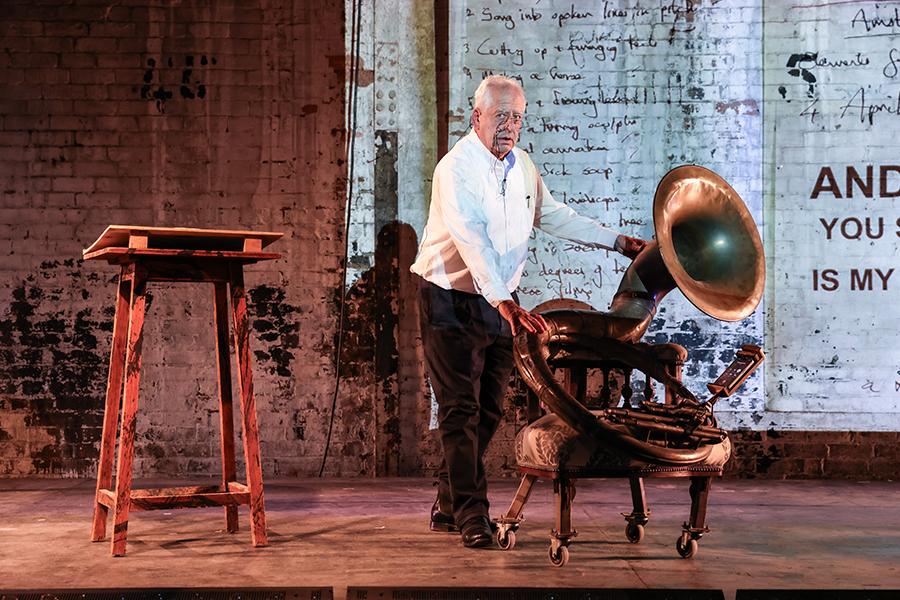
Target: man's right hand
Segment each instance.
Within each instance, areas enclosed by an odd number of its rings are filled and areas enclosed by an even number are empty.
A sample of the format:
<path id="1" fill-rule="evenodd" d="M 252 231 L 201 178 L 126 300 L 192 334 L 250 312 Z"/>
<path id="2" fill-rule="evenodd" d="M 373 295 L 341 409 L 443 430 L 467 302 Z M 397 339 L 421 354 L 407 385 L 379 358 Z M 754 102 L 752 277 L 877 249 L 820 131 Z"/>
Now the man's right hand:
<path id="1" fill-rule="evenodd" d="M 626 257 L 633 260 L 644 248 L 648 242 L 644 240 L 627 236 L 620 234 L 617 238 L 615 244 L 615 250 Z"/>
<path id="2" fill-rule="evenodd" d="M 505 300 L 498 305 L 498 309 L 502 317 L 506 319 L 510 324 L 513 336 L 516 336 L 522 328 L 532 333 L 540 333 L 547 330 L 547 325 L 543 318 L 538 314 L 534 314 L 524 309 L 511 300 Z"/>

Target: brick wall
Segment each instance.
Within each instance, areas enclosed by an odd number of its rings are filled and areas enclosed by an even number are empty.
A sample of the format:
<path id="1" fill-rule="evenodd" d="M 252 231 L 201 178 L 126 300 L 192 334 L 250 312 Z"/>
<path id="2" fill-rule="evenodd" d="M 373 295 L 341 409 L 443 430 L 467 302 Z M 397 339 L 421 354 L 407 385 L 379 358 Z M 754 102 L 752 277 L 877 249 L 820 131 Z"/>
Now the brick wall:
<path id="1" fill-rule="evenodd" d="M 0 5 L 0 307 L 0 475 L 89 475 L 93 470 L 99 441 L 116 273 L 113 267 L 80 261 L 81 252 L 109 223 L 258 229 L 286 232 L 274 247 L 284 258 L 248 268 L 257 393 L 265 472 L 287 476 L 319 470 L 330 403 L 343 229 L 344 20 L 342 3 L 281 0 L 255 2 L 9 2 Z M 217 467 L 218 444 L 210 288 L 151 284 L 147 326 L 135 474 L 174 475 L 212 473 Z M 355 474 L 372 470 L 355 439 L 369 421 L 364 402 L 371 379 L 371 359 L 364 350 L 346 360 L 346 370 L 365 374 L 346 383 L 328 473 Z"/>
<path id="2" fill-rule="evenodd" d="M 900 285 L 900 161 L 895 148 L 900 122 L 900 30 L 895 6 L 875 3 L 788 5 L 767 6 L 765 122 L 769 166 L 771 262 L 770 269 L 777 274 L 768 340 L 777 360 L 769 371 L 766 393 L 773 427 L 803 429 L 896 430 L 900 424 L 900 349 L 892 340 L 900 325 L 897 301 Z"/>
<path id="3" fill-rule="evenodd" d="M 774 430 L 752 431 L 743 430 L 731 433 L 734 446 L 733 457 L 726 467 L 726 476 L 748 478 L 796 479 L 816 479 L 823 478 L 857 480 L 900 480 L 900 432 L 843 432 Z"/>
<path id="4" fill-rule="evenodd" d="M 684 164 L 699 164 L 715 170 L 738 190 L 756 220 L 762 221 L 761 69 L 762 13 L 758 2 L 731 2 L 726 5 L 692 2 L 626 2 L 578 6 L 559 0 L 524 8 L 487 0 L 469 0 L 464 13 L 451 20 L 451 105 L 453 112 L 451 141 L 466 133 L 473 92 L 484 75 L 503 74 L 520 80 L 528 101 L 520 145 L 528 150 L 554 198 L 616 231 L 646 239 L 653 237 L 652 201 L 657 184 L 669 169 Z M 605 311 L 630 261 L 613 252 L 589 248 L 537 232 L 523 274 L 519 297 L 528 308 L 562 297 L 581 301 Z M 676 291 L 664 298 L 644 340 L 651 343 L 668 341 L 684 345 L 690 352 L 684 376 L 693 391 L 715 378 L 733 358 L 733 350 L 747 343 L 763 344 L 762 311 L 739 323 L 723 323 L 703 314 Z M 748 380 L 738 396 L 719 402 L 720 419 L 730 427 L 747 426 L 731 415 L 757 415 L 765 411 L 760 374 Z M 495 468 L 513 462 L 507 454 L 491 455 Z M 507 444 L 515 434 L 515 427 L 506 427 L 498 434 Z"/>
<path id="5" fill-rule="evenodd" d="M 350 226 L 349 279 L 341 282 L 347 165 L 344 158 L 349 2 L 286 0 L 247 2 L 7 2 L 0 6 L 0 411 L 0 476 L 91 476 L 98 452 L 116 275 L 114 267 L 80 261 L 81 251 L 110 223 L 264 229 L 286 232 L 273 248 L 285 258 L 248 268 L 263 466 L 267 477 L 316 475 L 323 459 L 336 374 L 340 386 L 326 475 L 425 474 L 438 464 L 438 446 L 428 427 L 432 408 L 424 383 L 412 279 L 406 274 L 424 218 L 436 148 L 430 3 L 363 3 L 357 153 Z M 527 137 L 537 149 L 609 145 L 609 155 L 578 151 L 537 156 L 555 193 L 617 228 L 646 237 L 650 227 L 643 201 L 668 166 L 691 161 L 715 167 L 738 188 L 759 220 L 775 198 L 765 199 L 762 103 L 776 100 L 792 111 L 806 88 L 783 65 L 823 21 L 814 11 L 763 13 L 761 3 L 660 2 L 650 13 L 629 2 L 630 16 L 609 15 L 617 57 L 598 62 L 587 38 L 568 38 L 580 25 L 567 2 L 543 3 L 539 34 L 526 35 L 528 10 L 514 11 L 518 29 L 511 34 L 504 20 L 482 21 L 485 7 L 500 15 L 500 2 L 485 0 L 451 15 L 452 129 L 467 122 L 466 99 L 484 70 L 522 75 L 531 99 Z M 897 426 L 894 405 L 857 396 L 843 414 L 817 404 L 810 382 L 830 381 L 835 365 L 816 365 L 823 377 L 810 379 L 799 360 L 769 374 L 771 390 L 787 385 L 773 406 L 762 377 L 752 377 L 742 394 L 721 404 L 720 419 L 734 429 L 735 453 L 729 476 L 897 479 L 896 431 L 833 431 Z M 217 407 L 209 288 L 153 284 L 150 290 L 135 469 L 136 476 L 206 476 L 218 469 Z M 673 294 L 661 310 L 649 336 L 684 343 L 693 354 L 684 376 L 695 391 L 731 359 L 726 349 L 772 334 L 775 313 L 735 326 L 719 326 Z M 623 267 L 603 253 L 574 255 L 540 237 L 522 296 L 533 305 L 534 291 L 591 300 L 604 309 Z M 558 126 L 585 107 L 553 105 L 554 89 L 573 96 L 594 88 L 551 76 L 536 48 L 573 63 L 562 73 L 601 76 L 608 102 L 576 141 Z M 487 457 L 491 475 L 510 475 L 513 471 L 512 440 L 524 422 L 517 393 L 510 392 L 505 421 Z M 334 362 L 341 297 L 347 301 L 340 372 Z M 788 92 L 762 90 L 762 69 L 778 70 Z M 776 15 L 778 24 L 767 38 L 779 43 L 762 48 L 762 33 Z M 561 174 L 588 169 L 592 189 L 583 190 L 584 177 Z M 880 334 L 866 321 L 868 353 Z M 890 367 L 892 358 L 879 350 L 872 364 Z M 529 43 L 521 65 L 510 47 Z M 791 175 L 778 202 L 792 202 Z M 553 268 L 586 269 L 559 279 Z M 542 36 L 558 40 L 562 50 L 534 41 Z M 602 164 L 613 167 L 610 177 L 589 169 Z M 480 62 L 465 63 L 464 42 Z M 787 302 L 784 310 L 798 312 L 803 303 Z M 845 313 L 850 300 L 828 309 Z M 802 276 L 816 265 L 806 256 Z M 795 407 L 796 389 L 807 399 Z M 470 37 L 457 34 L 468 21 Z M 829 79 L 819 72 L 819 90 Z"/>

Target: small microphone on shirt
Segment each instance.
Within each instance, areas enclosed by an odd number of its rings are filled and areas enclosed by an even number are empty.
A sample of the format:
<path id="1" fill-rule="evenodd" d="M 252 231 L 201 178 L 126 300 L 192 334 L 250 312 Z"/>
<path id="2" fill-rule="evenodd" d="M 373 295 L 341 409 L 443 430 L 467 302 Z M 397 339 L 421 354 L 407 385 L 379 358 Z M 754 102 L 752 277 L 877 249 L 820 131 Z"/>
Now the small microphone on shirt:
<path id="1" fill-rule="evenodd" d="M 504 177 L 501 183 L 501 194 L 505 196 L 507 180 L 506 175 L 504 175 Z"/>

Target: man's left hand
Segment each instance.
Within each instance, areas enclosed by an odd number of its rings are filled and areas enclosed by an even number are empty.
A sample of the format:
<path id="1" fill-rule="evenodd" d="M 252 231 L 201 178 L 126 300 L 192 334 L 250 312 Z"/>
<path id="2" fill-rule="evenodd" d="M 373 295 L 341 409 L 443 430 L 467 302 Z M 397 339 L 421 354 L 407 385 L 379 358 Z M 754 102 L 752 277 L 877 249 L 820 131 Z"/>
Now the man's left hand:
<path id="1" fill-rule="evenodd" d="M 623 235 L 620 234 L 617 238 L 615 244 L 615 250 L 628 258 L 633 260 L 646 246 L 648 241 Z"/>

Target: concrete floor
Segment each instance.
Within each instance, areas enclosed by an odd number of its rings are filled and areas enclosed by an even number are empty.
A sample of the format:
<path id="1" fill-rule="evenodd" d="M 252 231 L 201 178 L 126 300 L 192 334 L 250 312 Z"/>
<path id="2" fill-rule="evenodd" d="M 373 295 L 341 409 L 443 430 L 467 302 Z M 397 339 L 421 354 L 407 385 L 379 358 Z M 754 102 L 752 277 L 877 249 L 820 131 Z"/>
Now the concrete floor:
<path id="1" fill-rule="evenodd" d="M 452 586 L 602 588 L 699 588 L 724 590 L 726 599 L 733 598 L 736 589 L 787 588 L 900 589 L 900 483 L 797 481 L 716 481 L 713 485 L 707 522 L 713 531 L 702 539 L 697 557 L 686 561 L 676 554 L 674 542 L 689 511 L 686 480 L 650 480 L 646 487 L 653 514 L 644 541 L 636 546 L 625 541 L 620 512 L 630 510 L 627 480 L 587 480 L 579 483 L 574 515 L 578 535 L 571 547 L 571 562 L 561 569 L 550 566 L 547 558 L 548 532 L 553 525 L 552 484 L 541 481 L 534 491 L 514 551 L 470 550 L 461 546 L 458 536 L 428 532 L 427 521 L 434 488 L 424 479 L 266 481 L 266 501 L 270 547 L 254 549 L 249 544 L 246 507 L 241 508 L 241 533 L 225 534 L 220 509 L 190 509 L 131 513 L 127 557 L 111 558 L 108 543 L 89 542 L 93 488 L 92 480 L 0 480 L 0 589 L 150 588 L 155 587 L 333 587 L 337 600 L 347 597 L 347 586 Z M 510 501 L 517 482 L 502 479 L 491 483 L 493 512 L 498 515 Z M 170 485 L 174 482 L 138 482 L 143 487 Z"/>

